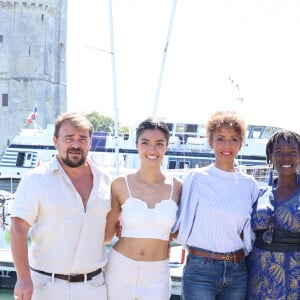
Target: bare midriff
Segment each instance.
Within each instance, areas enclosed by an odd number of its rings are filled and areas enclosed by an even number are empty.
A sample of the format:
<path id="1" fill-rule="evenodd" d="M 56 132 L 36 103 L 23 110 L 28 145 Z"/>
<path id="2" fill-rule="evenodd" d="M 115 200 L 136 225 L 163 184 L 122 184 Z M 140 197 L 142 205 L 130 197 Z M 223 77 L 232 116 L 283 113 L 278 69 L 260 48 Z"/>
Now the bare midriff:
<path id="1" fill-rule="evenodd" d="M 168 259 L 169 253 L 169 241 L 166 241 L 157 239 L 141 238 L 137 238 L 121 237 L 116 243 L 113 247 L 116 251 L 125 256 L 134 260 L 143 261 L 160 261 Z"/>

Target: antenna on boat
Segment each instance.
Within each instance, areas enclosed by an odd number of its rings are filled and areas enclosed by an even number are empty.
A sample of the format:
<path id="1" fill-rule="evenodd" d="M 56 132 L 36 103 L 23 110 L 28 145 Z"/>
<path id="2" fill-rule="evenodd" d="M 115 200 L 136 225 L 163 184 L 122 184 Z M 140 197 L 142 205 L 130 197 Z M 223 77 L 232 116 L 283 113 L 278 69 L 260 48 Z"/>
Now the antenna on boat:
<path id="1" fill-rule="evenodd" d="M 119 110 L 117 101 L 116 84 L 116 75 L 115 60 L 114 39 L 113 21 L 112 6 L 112 0 L 108 0 L 109 4 L 109 8 L 110 30 L 110 38 L 111 48 L 110 55 L 111 53 L 112 73 L 113 92 L 114 108 L 114 131 L 115 151 L 115 171 L 116 175 L 119 175 Z"/>
<path id="2" fill-rule="evenodd" d="M 166 58 L 169 44 L 171 33 L 173 25 L 173 21 L 174 19 L 177 2 L 177 0 L 174 0 L 173 2 L 173 6 L 169 23 L 168 34 L 167 32 L 167 37 L 163 54 L 163 57 L 161 67 L 160 74 L 157 87 L 156 92 L 152 117 L 155 118 L 157 117 L 157 110 L 160 93 L 160 91 L 163 75 Z"/>
<path id="3" fill-rule="evenodd" d="M 228 78 L 230 85 L 230 95 L 233 107 L 237 105 L 240 105 L 240 107 L 243 103 L 244 99 L 240 94 L 240 87 L 238 83 L 232 79 L 233 78 L 229 76 Z"/>

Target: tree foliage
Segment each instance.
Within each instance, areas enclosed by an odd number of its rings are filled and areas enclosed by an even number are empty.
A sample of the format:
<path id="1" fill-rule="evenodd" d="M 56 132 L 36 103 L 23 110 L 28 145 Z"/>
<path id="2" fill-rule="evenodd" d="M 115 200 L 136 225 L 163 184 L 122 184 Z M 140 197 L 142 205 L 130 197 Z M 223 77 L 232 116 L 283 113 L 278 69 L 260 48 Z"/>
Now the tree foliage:
<path id="1" fill-rule="evenodd" d="M 93 112 L 87 113 L 85 115 L 93 125 L 94 131 L 110 132 L 113 133 L 114 131 L 114 124 L 115 124 L 113 119 L 107 116 L 102 115 L 100 114 L 96 111 L 91 111 Z M 128 126 L 123 126 L 119 127 L 119 133 L 128 133 L 129 129 Z"/>
<path id="2" fill-rule="evenodd" d="M 114 122 L 114 121 L 112 118 L 102 115 L 95 111 L 91 111 L 93 112 L 87 113 L 85 115 L 89 120 L 92 124 L 95 132 L 96 131 L 113 132 Z"/>

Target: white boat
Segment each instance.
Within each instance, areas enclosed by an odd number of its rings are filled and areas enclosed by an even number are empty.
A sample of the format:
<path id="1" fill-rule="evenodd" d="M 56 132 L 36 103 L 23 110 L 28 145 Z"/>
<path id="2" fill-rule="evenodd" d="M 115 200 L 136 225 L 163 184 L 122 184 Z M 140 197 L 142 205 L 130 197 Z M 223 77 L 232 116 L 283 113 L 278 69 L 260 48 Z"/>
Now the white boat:
<path id="1" fill-rule="evenodd" d="M 10 227 L 10 205 L 15 196 L 11 193 L 4 190 L 0 190 L 0 231 L 2 227 L 3 231 L 4 230 L 9 227 Z M 0 249 L 1 247 L 2 242 L 0 239 Z"/>
<path id="2" fill-rule="evenodd" d="M 0 163 L 0 174 L 1 178 L 20 178 L 30 170 L 50 160 L 57 151 L 53 145 L 52 139 L 54 131 L 54 125 L 48 125 L 46 129 L 23 129 L 13 140 L 4 153 Z M 163 169 L 179 170 L 200 167 L 210 164 L 214 159 L 214 155 L 209 146 L 205 133 L 204 125 L 200 124 L 167 122 L 171 134 L 169 147 L 162 164 Z M 90 159 L 95 162 L 98 166 L 105 168 L 116 168 L 116 163 L 124 169 L 135 169 L 139 167 L 140 161 L 137 153 L 135 141 L 136 142 L 135 129 L 134 127 L 130 133 L 120 135 L 116 144 L 115 136 L 110 133 L 104 132 L 94 132 L 93 134 L 91 150 L 89 154 Z M 249 166 L 266 165 L 265 145 L 269 137 L 280 128 L 272 126 L 258 125 L 249 125 L 245 142 L 237 157 L 237 164 Z M 116 152 L 119 158 L 116 160 Z M 118 149 L 115 148 L 117 143 Z"/>

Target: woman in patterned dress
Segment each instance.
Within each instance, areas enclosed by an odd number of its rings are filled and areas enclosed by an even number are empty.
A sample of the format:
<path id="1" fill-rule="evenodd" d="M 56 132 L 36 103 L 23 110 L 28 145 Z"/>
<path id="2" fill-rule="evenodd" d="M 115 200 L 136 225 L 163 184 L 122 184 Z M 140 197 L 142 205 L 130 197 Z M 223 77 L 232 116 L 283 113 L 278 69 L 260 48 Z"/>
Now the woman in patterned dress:
<path id="1" fill-rule="evenodd" d="M 252 215 L 252 227 L 256 236 L 255 244 L 253 250 L 248 259 L 249 278 L 247 299 L 263 300 L 270 299 L 275 300 L 300 299 L 300 190 L 300 178 L 299 174 L 300 154 L 300 136 L 295 132 L 283 130 L 276 133 L 270 138 L 266 146 L 267 162 L 271 164 L 277 172 L 278 176 L 267 188 L 262 189 L 259 197 L 254 207 Z"/>

